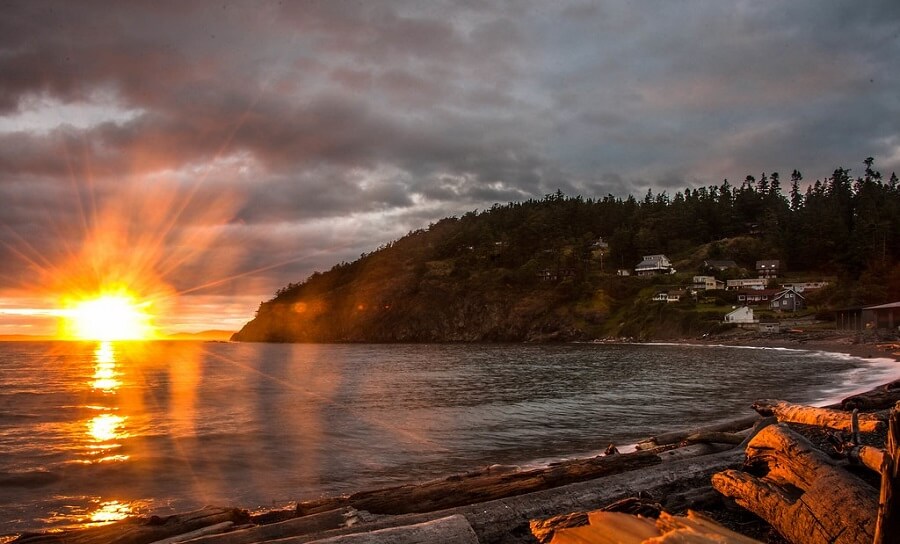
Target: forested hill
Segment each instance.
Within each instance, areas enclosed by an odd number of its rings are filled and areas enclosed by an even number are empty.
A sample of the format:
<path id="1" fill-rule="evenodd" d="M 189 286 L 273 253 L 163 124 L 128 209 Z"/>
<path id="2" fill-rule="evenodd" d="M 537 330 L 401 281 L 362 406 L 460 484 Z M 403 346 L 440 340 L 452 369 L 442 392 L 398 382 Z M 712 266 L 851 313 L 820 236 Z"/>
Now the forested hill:
<path id="1" fill-rule="evenodd" d="M 754 275 L 755 260 L 777 259 L 796 277 L 826 275 L 838 281 L 815 301 L 820 309 L 900 299 L 900 188 L 895 174 L 885 181 L 867 158 L 863 175 L 855 178 L 843 167 L 801 192 L 802 176 L 796 170 L 785 183 L 777 173 L 746 178 L 738 187 L 728 183 L 671 194 L 649 192 L 641 199 L 567 197 L 558 192 L 541 199 L 495 206 L 488 210 L 444 219 L 358 258 L 280 289 L 273 299 L 261 304 L 255 318 L 232 338 L 239 341 L 312 342 L 536 341 L 586 339 L 609 336 L 667 337 L 703 333 L 716 327 L 722 314 L 702 313 L 688 303 L 670 306 L 647 303 L 645 293 L 655 285 L 687 285 L 706 259 L 731 259 Z M 617 277 L 617 268 L 632 269 L 643 255 L 666 254 L 678 270 L 677 275 L 652 278 Z"/>

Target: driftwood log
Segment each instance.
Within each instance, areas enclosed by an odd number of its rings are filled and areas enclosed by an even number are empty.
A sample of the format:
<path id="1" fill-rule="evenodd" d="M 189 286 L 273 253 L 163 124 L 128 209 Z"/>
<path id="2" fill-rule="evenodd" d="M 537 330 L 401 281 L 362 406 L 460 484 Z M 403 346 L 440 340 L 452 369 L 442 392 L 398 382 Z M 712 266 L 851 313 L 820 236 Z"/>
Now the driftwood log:
<path id="1" fill-rule="evenodd" d="M 60 543 L 71 544 L 149 544 L 206 528 L 229 522 L 236 524 L 247 523 L 250 519 L 249 514 L 244 510 L 209 507 L 195 511 L 163 518 L 153 517 L 148 519 L 134 518 L 107 525 L 62 533 L 51 533 L 36 535 L 24 535 L 16 540 L 16 544 L 56 544 Z"/>
<path id="2" fill-rule="evenodd" d="M 774 425 L 762 430 L 747 446 L 746 472 L 731 470 L 713 476 L 712 481 L 714 488 L 765 520 L 794 544 L 869 544 L 873 541 L 877 506 L 877 493 L 875 489 L 844 469 L 810 444 L 807 440 L 784 425 Z"/>
<path id="3" fill-rule="evenodd" d="M 650 450 L 664 446 L 681 443 L 692 436 L 707 433 L 730 433 L 747 429 L 753 427 L 755 423 L 759 421 L 760 417 L 756 415 L 751 415 L 743 417 L 711 424 L 696 428 L 674 431 L 660 434 L 637 443 L 637 450 Z"/>
<path id="4" fill-rule="evenodd" d="M 900 495 L 900 452 L 900 402 L 898 402 L 890 412 L 886 451 L 882 465 L 882 476 L 879 499 L 878 516 L 875 532 L 874 544 L 890 544 L 900 542 Z"/>
<path id="5" fill-rule="evenodd" d="M 435 520 L 407 526 L 383 529 L 369 532 L 338 536 L 320 540 L 313 541 L 314 544 L 413 544 L 430 543 L 455 544 L 479 544 L 477 537 L 464 516 L 454 515 Z"/>
<path id="6" fill-rule="evenodd" d="M 775 416 L 779 422 L 796 423 L 823 427 L 848 432 L 852 431 L 852 414 L 841 410 L 814 407 L 789 403 L 781 400 L 759 400 L 752 405 L 753 409 L 763 416 Z M 859 432 L 880 432 L 886 427 L 885 422 L 875 414 L 859 414 Z"/>
<path id="7" fill-rule="evenodd" d="M 900 402 L 900 380 L 896 380 L 869 391 L 848 397 L 842 400 L 840 404 L 843 409 L 847 410 L 851 410 L 855 408 L 862 410 L 877 410 L 888 409 L 894 406 L 896 402 Z"/>
<path id="8" fill-rule="evenodd" d="M 628 454 L 612 455 L 569 461 L 542 468 L 524 471 L 492 470 L 460 475 L 418 484 L 412 484 L 356 493 L 346 497 L 340 497 L 327 501 L 302 502 L 297 505 L 298 512 L 311 513 L 347 506 L 379 515 L 392 515 L 429 512 L 529 493 L 604 476 L 648 467 L 660 463 L 662 459 L 654 452 L 635 452 Z"/>
<path id="9" fill-rule="evenodd" d="M 761 544 L 760 542 L 730 530 L 709 519 L 690 510 L 686 516 L 674 516 L 664 512 L 655 520 L 627 514 L 598 511 L 583 514 L 580 525 L 568 525 L 567 521 L 559 518 L 555 521 L 562 524 L 547 526 L 552 520 L 532 522 L 532 534 L 542 544 L 641 544 L 645 542 L 683 544 Z"/>

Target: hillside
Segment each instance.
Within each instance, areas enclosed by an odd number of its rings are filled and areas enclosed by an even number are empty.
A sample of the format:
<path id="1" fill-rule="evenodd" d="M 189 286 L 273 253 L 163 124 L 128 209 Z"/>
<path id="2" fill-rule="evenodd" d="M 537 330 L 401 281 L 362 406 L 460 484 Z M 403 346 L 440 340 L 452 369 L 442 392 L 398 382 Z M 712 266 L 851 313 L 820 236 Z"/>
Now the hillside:
<path id="1" fill-rule="evenodd" d="M 256 316 L 232 337 L 239 341 L 300 342 L 398 342 L 559 341 L 609 337 L 666 338 L 700 334 L 720 328 L 721 311 L 689 302 L 670 304 L 650 302 L 655 287 L 686 285 L 704 259 L 730 259 L 751 270 L 758 259 L 780 259 L 794 275 L 829 275 L 839 281 L 817 300 L 818 309 L 900 298 L 900 191 L 895 174 L 885 183 L 867 159 L 865 176 L 852 180 L 848 170 L 838 168 L 830 179 L 812 184 L 804 195 L 799 192 L 800 172 L 794 172 L 791 195 L 782 195 L 777 174 L 748 177 L 738 189 L 728 183 L 669 195 L 648 193 L 643 200 L 608 197 L 597 200 L 553 194 L 539 200 L 508 204 L 439 221 L 361 257 L 280 289 L 274 298 L 261 304 Z M 632 269 L 644 254 L 667 253 L 679 274 L 646 278 L 616 276 L 616 268 Z"/>

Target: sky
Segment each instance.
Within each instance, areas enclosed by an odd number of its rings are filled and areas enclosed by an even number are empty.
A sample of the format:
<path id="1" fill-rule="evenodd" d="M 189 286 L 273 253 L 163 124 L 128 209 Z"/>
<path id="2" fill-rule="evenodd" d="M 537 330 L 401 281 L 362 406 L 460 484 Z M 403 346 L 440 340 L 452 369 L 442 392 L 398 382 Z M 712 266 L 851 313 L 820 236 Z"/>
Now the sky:
<path id="1" fill-rule="evenodd" d="M 47 334 L 55 325 L 54 311 L 69 297 L 116 285 L 160 302 L 162 326 L 171 331 L 237 330 L 274 291 L 445 217 L 556 192 L 589 197 L 643 195 L 648 190 L 673 192 L 778 170 L 785 180 L 796 167 L 809 183 L 841 165 L 859 174 L 868 155 L 882 173 L 900 169 L 900 1 L 648 1 L 636 2 L 526 1 L 215 1 L 50 2 L 6 0 L 0 13 L 0 334 Z"/>

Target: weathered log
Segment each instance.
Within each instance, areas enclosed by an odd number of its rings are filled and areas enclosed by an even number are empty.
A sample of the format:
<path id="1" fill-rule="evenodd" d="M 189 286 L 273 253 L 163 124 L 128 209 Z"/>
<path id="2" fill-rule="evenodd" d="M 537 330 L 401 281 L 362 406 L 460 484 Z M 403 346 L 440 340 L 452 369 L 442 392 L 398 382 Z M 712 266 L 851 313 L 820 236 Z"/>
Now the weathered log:
<path id="1" fill-rule="evenodd" d="M 864 466 L 876 472 L 881 473 L 886 454 L 885 450 L 870 446 L 854 446 L 846 452 L 848 458 L 852 463 Z"/>
<path id="2" fill-rule="evenodd" d="M 318 533 L 351 525 L 358 522 L 371 521 L 372 517 L 359 512 L 352 508 L 347 507 L 291 519 L 271 524 L 261 525 L 230 533 L 199 538 L 190 544 L 249 544 L 288 537 Z"/>
<path id="3" fill-rule="evenodd" d="M 866 392 L 850 396 L 842 400 L 840 404 L 843 409 L 850 410 L 856 408 L 869 411 L 876 410 L 888 409 L 894 406 L 896 402 L 900 402 L 900 380 L 896 380 Z"/>
<path id="4" fill-rule="evenodd" d="M 889 428 L 886 447 L 886 454 L 883 459 L 880 491 L 874 544 L 890 544 L 900 542 L 900 489 L 900 402 L 897 402 L 891 412 L 889 419 Z"/>
<path id="5" fill-rule="evenodd" d="M 746 467 L 755 474 L 730 470 L 713 476 L 712 483 L 717 490 L 764 519 L 794 544 L 870 544 L 874 535 L 876 496 L 873 488 L 835 463 L 801 436 L 784 425 L 773 425 L 760 432 L 748 445 Z"/>
<path id="6" fill-rule="evenodd" d="M 688 511 L 686 516 L 674 516 L 665 512 L 661 514 L 656 524 L 663 536 L 659 543 L 669 542 L 688 543 L 694 541 L 699 543 L 724 542 L 731 544 L 762 544 L 756 540 L 726 528 L 706 517 L 693 511 Z"/>
<path id="7" fill-rule="evenodd" d="M 511 472 L 505 471 L 489 471 L 458 475 L 439 480 L 356 493 L 347 497 L 335 499 L 336 503 L 377 514 L 403 514 L 428 512 L 523 494 L 654 465 L 662 462 L 655 452 L 632 452 L 634 453 L 574 460 L 531 470 Z M 315 512 L 322 504 L 309 507 L 301 503 L 297 508 L 307 512 Z"/>
<path id="8" fill-rule="evenodd" d="M 465 517 L 458 515 L 453 515 L 447 517 L 408 526 L 389 528 L 363 533 L 344 535 L 313 541 L 316 544 L 415 544 L 428 543 L 457 544 L 479 544 L 477 537 Z"/>
<path id="9" fill-rule="evenodd" d="M 585 514 L 585 524 L 573 526 L 556 525 L 548 530 L 546 522 L 537 521 L 532 523 L 532 534 L 543 544 L 549 542 L 553 544 L 640 544 L 645 542 L 662 543 L 669 542 L 683 544 L 720 544 L 724 542 L 731 544 L 761 544 L 755 540 L 730 530 L 709 519 L 690 510 L 686 516 L 674 516 L 664 512 L 655 520 L 627 514 L 600 511 Z M 565 524 L 567 520 L 560 520 Z"/>
<path id="10" fill-rule="evenodd" d="M 546 519 L 530 520 L 530 526 L 531 534 L 542 544 L 546 544 L 553 540 L 554 534 L 562 529 L 586 526 L 590 524 L 589 512 L 573 512 L 575 513 L 564 514 Z M 657 503 L 648 499 L 639 497 L 629 497 L 604 507 L 601 511 L 620 513 L 656 519 L 661 515 L 661 506 Z"/>
<path id="11" fill-rule="evenodd" d="M 171 516 L 164 518 L 152 517 L 148 519 L 132 518 L 107 525 L 61 532 L 36 535 L 27 535 L 14 540 L 16 544 L 36 544 L 53 543 L 78 544 L 149 544 L 156 541 L 190 532 L 195 530 L 225 522 L 244 523 L 249 521 L 249 514 L 244 510 L 208 507 L 195 511 Z"/>
<path id="12" fill-rule="evenodd" d="M 700 433 L 721 432 L 734 432 L 750 428 L 760 419 L 756 414 L 743 417 L 715 423 L 695 428 L 687 429 L 659 434 L 646 440 L 640 441 L 636 446 L 638 450 L 647 450 L 667 445 L 680 443 L 689 437 Z"/>
<path id="13" fill-rule="evenodd" d="M 234 525 L 232 521 L 227 521 L 221 523 L 205 527 L 179 535 L 155 541 L 150 544 L 177 544 L 181 543 L 209 535 L 213 535 L 225 532 L 231 529 Z"/>
<path id="14" fill-rule="evenodd" d="M 763 416 L 775 416 L 779 422 L 796 423 L 823 427 L 848 432 L 852 430 L 852 417 L 851 413 L 833 409 L 807 406 L 794 404 L 778 400 L 758 400 L 751 407 Z M 882 431 L 885 427 L 885 423 L 876 414 L 859 414 L 859 431 L 868 433 Z"/>
<path id="15" fill-rule="evenodd" d="M 700 443 L 711 444 L 726 444 L 737 445 L 742 443 L 745 437 L 737 433 L 721 432 L 707 431 L 693 434 L 684 439 L 683 443 L 687 445 Z"/>
<path id="16" fill-rule="evenodd" d="M 670 494 L 688 487 L 709 485 L 709 476 L 726 468 L 739 466 L 743 458 L 743 450 L 733 449 L 721 453 L 680 460 L 552 489 L 434 512 L 382 517 L 372 522 L 326 532 L 320 535 L 309 535 L 283 540 L 278 544 L 299 544 L 320 538 L 417 523 L 459 513 L 466 517 L 482 544 L 529 542 L 531 538 L 527 533 L 529 520 L 539 518 L 547 518 L 564 513 L 599 509 L 615 501 L 633 496 L 643 491 L 662 501 Z M 526 535 L 519 538 L 513 535 Z"/>

